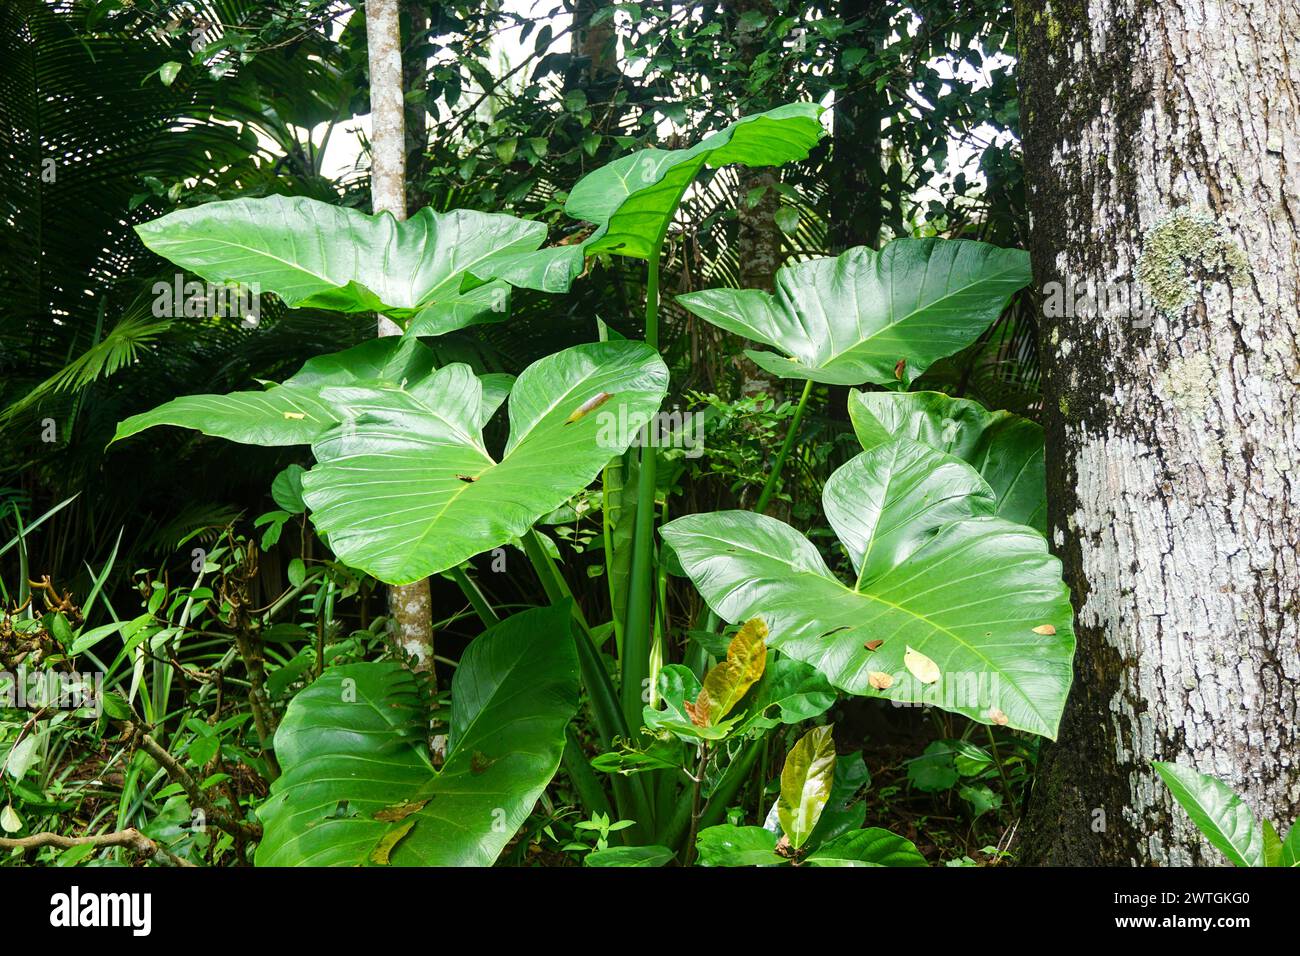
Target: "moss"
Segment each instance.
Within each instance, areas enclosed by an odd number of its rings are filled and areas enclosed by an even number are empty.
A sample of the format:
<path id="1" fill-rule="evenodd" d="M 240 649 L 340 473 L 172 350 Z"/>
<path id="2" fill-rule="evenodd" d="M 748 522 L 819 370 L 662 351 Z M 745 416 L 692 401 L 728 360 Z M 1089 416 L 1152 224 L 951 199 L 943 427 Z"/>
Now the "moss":
<path id="1" fill-rule="evenodd" d="M 1067 398 L 1063 396 L 1058 399 L 1058 407 L 1062 416 L 1067 417 L 1069 416 L 1069 404 Z"/>
<path id="2" fill-rule="evenodd" d="M 1177 312 L 1192 300 L 1193 289 L 1188 277 L 1189 266 L 1203 272 L 1225 274 L 1229 282 L 1235 282 L 1249 274 L 1249 266 L 1243 251 L 1232 239 L 1224 227 L 1207 214 L 1179 210 L 1167 217 L 1147 232 L 1138 266 L 1138 278 L 1158 308 L 1167 313 Z"/>

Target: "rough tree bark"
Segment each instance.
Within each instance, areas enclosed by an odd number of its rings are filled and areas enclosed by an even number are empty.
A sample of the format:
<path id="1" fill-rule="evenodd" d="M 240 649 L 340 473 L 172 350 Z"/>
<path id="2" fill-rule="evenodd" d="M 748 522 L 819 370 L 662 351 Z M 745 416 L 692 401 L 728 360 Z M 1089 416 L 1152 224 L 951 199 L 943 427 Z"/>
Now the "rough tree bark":
<path id="1" fill-rule="evenodd" d="M 1275 823 L 1288 826 L 1300 810 L 1296 693 L 1300 685 L 1300 360 L 1300 61 L 1289 48 L 1300 35 L 1298 0 L 1262 4 L 1241 0 L 1097 0 L 1044 3 L 1017 0 L 1024 134 L 1035 284 L 1063 283 L 1067 315 L 1042 319 L 1051 538 L 1075 597 L 1078 644 L 1076 679 L 1058 743 L 1045 753 L 1026 819 L 1022 861 L 1055 864 L 1218 864 L 1224 861 L 1197 833 L 1152 773 L 1151 760 L 1173 760 L 1220 777 Z M 1088 288 L 1108 282 L 1116 294 L 1096 310 L 1069 308 Z M 1133 297 L 1154 308 L 1144 319 Z"/>
<path id="2" fill-rule="evenodd" d="M 372 131 L 371 142 L 371 183 L 372 207 L 375 214 L 387 211 L 400 220 L 406 219 L 405 172 L 406 153 L 402 63 L 398 0 L 365 0 L 370 86 Z M 406 657 L 415 661 L 417 670 L 431 670 L 433 666 L 432 608 L 429 580 L 425 579 L 409 585 L 389 586 L 389 609 L 394 646 Z M 400 335 L 402 330 L 388 318 L 379 316 L 378 331 L 379 336 Z"/>

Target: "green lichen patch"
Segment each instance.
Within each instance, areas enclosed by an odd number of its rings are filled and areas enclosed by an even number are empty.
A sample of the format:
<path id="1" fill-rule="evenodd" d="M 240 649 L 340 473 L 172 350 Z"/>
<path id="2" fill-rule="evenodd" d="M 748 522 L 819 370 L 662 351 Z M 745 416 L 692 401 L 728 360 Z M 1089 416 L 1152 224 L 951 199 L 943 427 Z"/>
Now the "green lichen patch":
<path id="1" fill-rule="evenodd" d="M 1244 253 L 1221 224 L 1206 214 L 1178 210 L 1152 228 L 1147 236 L 1138 265 L 1138 279 L 1149 293 L 1158 308 L 1167 313 L 1177 312 L 1192 300 L 1193 290 L 1188 273 L 1192 269 L 1214 275 L 1225 275 L 1230 283 L 1249 275 L 1249 266 Z"/>

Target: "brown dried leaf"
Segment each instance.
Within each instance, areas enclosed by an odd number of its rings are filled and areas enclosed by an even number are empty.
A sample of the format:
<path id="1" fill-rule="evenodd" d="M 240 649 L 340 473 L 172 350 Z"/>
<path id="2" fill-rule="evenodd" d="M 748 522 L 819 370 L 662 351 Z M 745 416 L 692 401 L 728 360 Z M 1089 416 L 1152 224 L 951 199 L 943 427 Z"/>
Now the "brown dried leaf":
<path id="1" fill-rule="evenodd" d="M 911 674 L 919 681 L 924 684 L 932 684 L 937 682 L 941 675 L 939 667 L 932 659 L 909 646 L 905 650 L 904 665 Z"/>
<path id="2" fill-rule="evenodd" d="M 894 683 L 894 679 L 890 674 L 879 671 L 870 671 L 868 677 L 870 686 L 879 690 L 885 690 L 891 687 Z"/>
<path id="3" fill-rule="evenodd" d="M 578 407 L 566 420 L 564 424 L 570 424 L 579 420 L 597 408 L 604 404 L 613 397 L 613 393 L 601 392 Z"/>

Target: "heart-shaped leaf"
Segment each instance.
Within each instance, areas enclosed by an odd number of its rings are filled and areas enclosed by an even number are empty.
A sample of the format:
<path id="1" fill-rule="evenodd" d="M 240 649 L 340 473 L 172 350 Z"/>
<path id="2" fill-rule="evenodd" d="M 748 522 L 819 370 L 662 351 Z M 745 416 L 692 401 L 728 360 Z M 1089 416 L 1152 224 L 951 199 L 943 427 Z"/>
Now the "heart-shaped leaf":
<path id="1" fill-rule="evenodd" d="M 781 354 L 763 351 L 746 352 L 759 366 L 777 376 L 844 385 L 875 384 L 904 388 L 935 361 L 968 347 L 1000 314 L 1013 294 L 1031 281 L 1028 253 L 967 240 L 897 239 L 878 252 L 867 247 L 852 248 L 837 258 L 821 258 L 788 265 L 777 271 L 775 296 L 759 290 L 716 288 L 677 296 L 679 304 L 718 327 L 777 349 Z"/>
<path id="2" fill-rule="evenodd" d="M 951 397 L 939 392 L 866 392 L 852 390 L 848 400 L 849 415 L 860 443 L 866 451 L 899 437 L 909 438 L 966 461 L 980 473 L 995 494 L 997 515 L 1046 533 L 1046 501 L 1043 429 L 1036 423 L 1006 411 L 989 412 L 976 402 Z"/>
<path id="3" fill-rule="evenodd" d="M 1241 798 L 1226 785 L 1214 777 L 1174 763 L 1154 762 L 1154 766 L 1172 794 L 1207 840 L 1218 849 L 1236 866 L 1256 867 L 1264 865 L 1264 846 L 1263 835 L 1252 813 Z"/>
<path id="4" fill-rule="evenodd" d="M 513 386 L 509 400 L 510 435 L 500 462 L 489 454 L 482 441 L 483 388 L 466 365 L 451 365 L 406 388 L 342 387 L 322 389 L 322 396 L 343 421 L 313 443 L 318 464 L 303 477 L 304 497 L 315 525 L 342 561 L 390 583 L 408 583 L 454 566 L 477 554 L 513 540 L 590 483 L 611 458 L 623 452 L 658 408 L 667 389 L 668 371 L 656 352 L 644 343 L 617 341 L 579 345 L 544 358 L 525 369 Z"/>
<path id="5" fill-rule="evenodd" d="M 275 735 L 275 750 L 283 771 L 259 812 L 265 833 L 255 855 L 258 866 L 353 866 L 358 865 L 489 866 L 511 839 L 558 768 L 565 742 L 565 727 L 578 707 L 578 669 L 567 604 L 518 613 L 485 632 L 466 649 L 453 678 L 448 755 L 441 770 L 434 770 L 427 751 L 428 711 L 411 672 L 396 662 L 364 663 L 331 668 L 292 700 Z"/>
<path id="6" fill-rule="evenodd" d="M 896 564 L 862 577 L 855 588 L 844 585 L 830 572 L 817 549 L 792 527 L 764 515 L 734 511 L 681 517 L 664 526 L 662 533 L 705 600 L 723 619 L 734 622 L 760 616 L 768 623 L 770 644 L 791 657 L 817 667 L 833 685 L 847 692 L 939 706 L 986 724 L 1006 725 L 1054 737 L 1070 683 L 1073 651 L 1072 610 L 1057 559 L 1048 554 L 1044 538 L 1031 529 L 992 516 L 971 517 L 943 524 Z M 941 676 L 933 683 L 922 683 L 906 668 L 904 660 L 908 647 L 935 663 Z M 864 501 L 880 491 L 855 467 Z M 851 481 L 833 481 L 845 503 L 854 499 Z M 1051 635 L 1036 629 L 1051 624 Z"/>
<path id="7" fill-rule="evenodd" d="M 834 472 L 823 488 L 823 504 L 828 521 L 847 550 L 857 573 L 857 587 L 903 561 L 929 540 L 940 527 L 958 519 L 994 514 L 994 493 L 973 469 L 958 459 L 908 439 L 898 439 L 878 445 L 854 458 Z"/>
<path id="8" fill-rule="evenodd" d="M 501 278 L 516 286 L 563 292 L 583 270 L 586 257 L 602 252 L 644 259 L 656 254 L 684 195 L 702 169 L 737 164 L 755 167 L 776 166 L 805 158 L 824 132 L 819 119 L 822 108 L 812 103 L 795 103 L 743 118 L 684 150 L 646 149 L 614 161 L 590 173 L 574 186 L 564 208 L 571 217 L 592 223 L 596 227 L 583 241 L 532 252 L 501 252 L 472 270 L 483 279 Z"/>
<path id="9" fill-rule="evenodd" d="M 346 312 L 377 311 L 403 321 L 418 315 L 416 334 L 435 335 L 477 322 L 504 320 L 507 289 L 502 283 L 488 290 L 470 276 L 476 266 L 494 255 L 536 250 L 545 239 L 545 224 L 505 215 L 464 210 L 438 213 L 427 207 L 401 222 L 388 213 L 373 215 L 303 197 L 272 196 L 215 202 L 177 211 L 135 228 L 144 243 L 154 252 L 213 283 L 241 283 L 278 296 L 290 307 L 314 307 Z"/>

